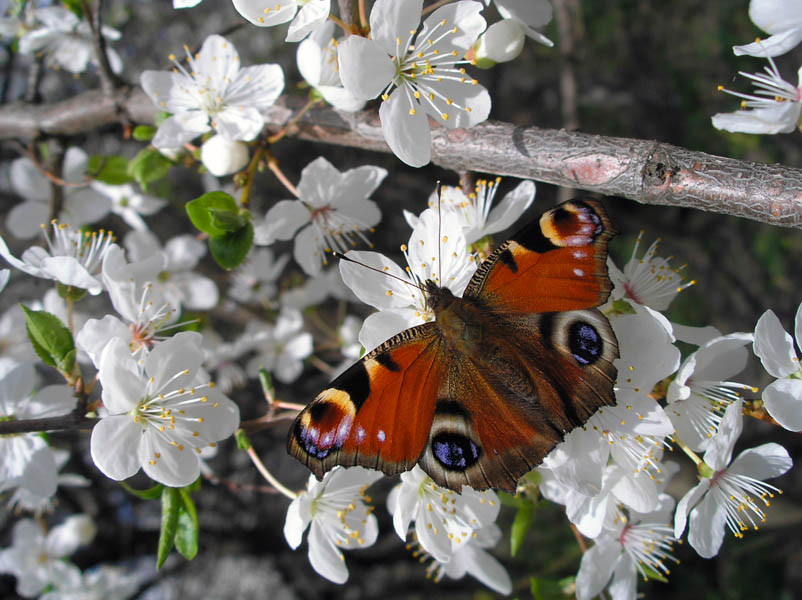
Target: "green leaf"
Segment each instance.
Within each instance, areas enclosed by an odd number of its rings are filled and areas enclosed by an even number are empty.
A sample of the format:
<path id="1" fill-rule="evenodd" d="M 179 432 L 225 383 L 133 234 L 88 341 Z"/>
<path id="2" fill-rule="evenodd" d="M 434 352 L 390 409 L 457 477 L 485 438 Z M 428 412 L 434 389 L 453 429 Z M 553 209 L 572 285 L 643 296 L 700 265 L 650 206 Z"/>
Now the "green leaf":
<path id="1" fill-rule="evenodd" d="M 249 438 L 246 432 L 242 429 L 237 429 L 235 432 L 235 437 L 238 449 L 246 451 L 251 448 L 251 443 Z"/>
<path id="2" fill-rule="evenodd" d="M 77 18 L 83 20 L 84 16 L 83 8 L 81 0 L 63 0 L 63 3 L 68 10 L 75 14 Z"/>
<path id="3" fill-rule="evenodd" d="M 565 600 L 569 596 L 563 591 L 564 587 L 561 582 L 547 579 L 532 577 L 530 580 L 530 590 L 534 600 Z"/>
<path id="4" fill-rule="evenodd" d="M 526 504 L 518 508 L 511 527 L 510 541 L 511 545 L 511 555 L 515 557 L 523 544 L 532 526 L 535 506 L 531 504 Z"/>
<path id="5" fill-rule="evenodd" d="M 182 501 L 178 489 L 170 487 L 164 486 L 161 493 L 162 510 L 160 534 L 158 543 L 157 564 L 157 571 L 161 568 L 170 552 L 174 546 L 175 537 L 177 529 L 179 510 L 182 505 Z"/>
<path id="6" fill-rule="evenodd" d="M 160 111 L 156 116 L 154 120 L 156 127 L 160 126 L 163 122 L 171 116 L 172 116 L 171 113 L 164 111 Z"/>
<path id="7" fill-rule="evenodd" d="M 104 183 L 112 185 L 122 185 L 132 181 L 132 177 L 128 172 L 129 162 L 125 157 L 116 155 L 112 156 L 99 156 L 95 155 L 90 158 L 87 172 L 97 180 Z"/>
<path id="8" fill-rule="evenodd" d="M 26 329 L 29 337 L 37 354 L 46 364 L 57 368 L 64 374 L 72 371 L 62 371 L 62 365 L 74 363 L 75 346 L 71 332 L 56 316 L 45 311 L 33 311 L 22 305 L 26 320 Z"/>
<path id="9" fill-rule="evenodd" d="M 133 140 L 144 142 L 150 142 L 154 136 L 158 128 L 148 125 L 139 125 L 134 128 L 132 134 Z"/>
<path id="10" fill-rule="evenodd" d="M 232 215 L 238 215 L 239 208 L 235 199 L 227 193 L 222 191 L 214 191 L 206 194 L 187 203 L 185 209 L 194 226 L 199 230 L 213 237 L 222 236 L 243 227 L 245 223 L 241 223 L 233 228 L 227 228 L 227 220 Z"/>
<path id="11" fill-rule="evenodd" d="M 497 494 L 502 504 L 502 505 L 520 508 L 531 503 L 525 498 L 521 496 L 511 494 L 502 490 L 498 490 Z"/>
<path id="12" fill-rule="evenodd" d="M 252 223 L 248 222 L 246 226 L 235 232 L 225 234 L 224 236 L 214 237 L 210 237 L 209 241 L 209 245 L 212 255 L 218 264 L 225 269 L 230 270 L 235 268 L 241 264 L 247 256 L 253 244 L 254 230 Z"/>
<path id="13" fill-rule="evenodd" d="M 155 500 L 161 496 L 164 485 L 162 484 L 157 484 L 145 490 L 139 490 L 122 481 L 119 483 L 126 491 L 139 498 L 145 500 Z"/>
<path id="14" fill-rule="evenodd" d="M 196 509 L 190 494 L 186 488 L 179 488 L 179 493 L 181 501 L 175 535 L 175 548 L 188 560 L 192 560 L 196 555 L 198 551 L 199 526 Z"/>
<path id="15" fill-rule="evenodd" d="M 165 177 L 173 165 L 171 161 L 157 150 L 153 148 L 144 148 L 128 163 L 128 174 L 138 182 L 144 191 L 147 191 L 149 184 Z"/>

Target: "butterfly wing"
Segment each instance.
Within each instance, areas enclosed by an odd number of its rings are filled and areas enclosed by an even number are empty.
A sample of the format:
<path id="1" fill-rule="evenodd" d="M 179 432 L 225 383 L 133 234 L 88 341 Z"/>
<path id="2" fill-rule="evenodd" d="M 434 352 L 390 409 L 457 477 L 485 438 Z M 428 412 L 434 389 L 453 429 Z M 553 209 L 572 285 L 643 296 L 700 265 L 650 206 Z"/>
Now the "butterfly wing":
<path id="1" fill-rule="evenodd" d="M 437 398 L 447 379 L 446 375 L 451 361 L 443 351 L 443 343 L 435 323 L 426 323 L 401 332 L 365 356 L 336 379 L 300 412 L 291 428 L 288 440 L 288 452 L 302 462 L 319 477 L 336 465 L 350 466 L 359 465 L 379 470 L 390 475 L 411 469 L 418 460 L 429 436 Z"/>
<path id="2" fill-rule="evenodd" d="M 597 309 L 560 313 L 530 314 L 496 320 L 491 328 L 483 332 L 482 353 L 470 353 L 452 362 L 447 385 L 437 400 L 430 434 L 419 464 L 438 484 L 459 491 L 463 484 L 475 489 L 496 488 L 514 491 L 519 478 L 537 465 L 573 429 L 584 424 L 600 406 L 613 403 L 612 387 L 616 372 L 612 364 L 618 353 L 616 340 L 608 321 Z M 564 338 L 579 328 L 585 328 L 583 344 L 579 347 Z"/>
<path id="3" fill-rule="evenodd" d="M 492 311 L 505 314 L 526 313 L 539 313 L 576 310 L 598 306 L 605 302 L 612 288 L 606 265 L 608 241 L 616 234 L 601 204 L 591 200 L 572 200 L 553 208 L 501 245 L 480 265 L 463 294 L 463 298 L 477 298 Z"/>

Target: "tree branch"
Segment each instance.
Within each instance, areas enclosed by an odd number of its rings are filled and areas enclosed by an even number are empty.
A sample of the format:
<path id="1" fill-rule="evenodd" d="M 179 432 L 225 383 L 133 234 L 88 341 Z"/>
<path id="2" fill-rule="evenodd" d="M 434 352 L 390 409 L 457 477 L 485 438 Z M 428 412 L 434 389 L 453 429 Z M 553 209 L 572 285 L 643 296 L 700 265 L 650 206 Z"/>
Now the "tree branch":
<path id="1" fill-rule="evenodd" d="M 62 430 L 71 430 L 84 429 L 91 430 L 100 419 L 84 417 L 74 413 L 62 416 L 8 421 L 0 421 L 0 435 Z"/>
<path id="2" fill-rule="evenodd" d="M 470 129 L 447 130 L 436 126 L 432 131 L 432 159 L 435 164 L 460 172 L 469 170 L 531 179 L 611 196 L 620 196 L 646 204 L 681 206 L 742 217 L 780 226 L 802 228 L 802 169 L 750 162 L 706 154 L 655 141 L 612 137 L 532 127 L 517 127 L 508 123 L 489 121 Z M 15 104 L 0 108 L 0 139 L 18 138 L 29 139 L 43 134 L 73 135 L 118 122 L 123 115 L 135 123 L 153 123 L 157 110 L 140 88 L 115 90 L 110 98 L 97 91 L 86 92 L 68 100 L 48 105 Z M 289 135 L 302 139 L 389 153 L 376 112 L 343 113 L 327 107 L 315 107 L 288 129 Z M 279 131 L 304 106 L 305 98 L 285 96 L 265 113 L 266 126 L 270 132 Z"/>

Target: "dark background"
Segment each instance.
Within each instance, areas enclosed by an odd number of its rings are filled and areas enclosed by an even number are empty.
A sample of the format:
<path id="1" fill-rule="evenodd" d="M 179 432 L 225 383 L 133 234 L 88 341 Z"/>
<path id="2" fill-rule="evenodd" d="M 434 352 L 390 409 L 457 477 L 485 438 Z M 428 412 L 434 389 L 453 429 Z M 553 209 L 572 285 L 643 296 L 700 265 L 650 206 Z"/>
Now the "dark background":
<path id="1" fill-rule="evenodd" d="M 738 108 L 738 100 L 715 90 L 719 83 L 738 91 L 751 91 L 738 71 L 757 72 L 766 62 L 732 55 L 731 45 L 750 41 L 760 33 L 748 20 L 746 0 L 650 2 L 634 0 L 579 1 L 574 57 L 560 57 L 558 29 L 553 22 L 545 32 L 557 45 L 551 50 L 529 41 L 517 61 L 474 73 L 489 89 L 494 102 L 491 117 L 521 126 L 564 127 L 563 106 L 575 102 L 580 131 L 662 141 L 714 154 L 792 166 L 802 165 L 798 133 L 774 136 L 752 136 L 719 132 L 710 125 L 710 115 Z M 159 503 L 138 501 L 95 470 L 88 456 L 88 435 L 77 432 L 52 434 L 53 444 L 75 451 L 65 472 L 80 472 L 94 481 L 90 489 L 60 488 L 53 524 L 74 512 L 89 512 L 100 528 L 95 542 L 72 557 L 83 568 L 103 562 L 129 565 L 145 572 L 141 598 L 255 598 L 484 597 L 494 595 L 470 577 L 433 584 L 393 532 L 383 499 L 396 480 L 382 480 L 372 489 L 381 534 L 375 547 L 345 554 L 351 575 L 346 586 L 333 585 L 316 575 L 306 559 L 306 543 L 293 553 L 281 534 L 288 500 L 250 489 L 263 484 L 245 456 L 228 440 L 211 466 L 229 485 L 205 484 L 196 497 L 202 527 L 200 555 L 190 563 L 174 555 L 158 575 L 154 569 L 159 520 Z M 716 325 L 722 332 L 751 331 L 761 312 L 771 307 L 789 331 L 800 299 L 800 232 L 724 216 L 681 208 L 641 206 L 623 198 L 603 199 L 621 235 L 612 243 L 611 254 L 620 266 L 628 259 L 638 230 L 646 229 L 645 241 L 662 237 L 662 255 L 670 255 L 697 284 L 681 293 L 668 312 L 672 321 L 693 325 Z M 682 563 L 674 568 L 669 583 L 639 583 L 639 590 L 654 598 L 794 598 L 802 594 L 802 477 L 797 469 L 773 482 L 786 492 L 769 510 L 768 523 L 737 541 L 728 534 L 717 558 L 701 560 L 686 543 L 675 548 Z M 136 83 L 145 68 L 168 69 L 170 52 L 180 55 L 183 43 L 197 49 L 206 37 L 242 22 L 228 0 L 206 0 L 194 9 L 173 12 L 170 1 L 109 2 L 107 22 L 122 29 L 123 39 L 115 45 L 126 63 L 123 75 Z M 272 149 L 286 174 L 297 183 L 301 168 L 321 153 L 341 170 L 364 164 L 379 164 L 391 172 L 374 196 L 385 216 L 372 239 L 380 250 L 394 254 L 410 233 L 400 209 L 422 210 L 436 180 L 456 185 L 456 174 L 434 167 L 412 170 L 390 155 L 323 146 L 286 139 Z M 512 559 L 507 536 L 494 552 L 514 578 L 514 596 L 529 598 L 529 577 L 557 580 L 576 574 L 581 553 L 560 506 L 544 505 L 522 550 Z M 241 54 L 243 65 L 277 61 L 284 67 L 288 94 L 306 94 L 296 88 L 295 45 L 282 43 L 286 28 L 258 29 L 247 25 L 228 35 Z M 192 171 L 178 168 L 160 191 L 173 205 L 148 221 L 161 239 L 192 229 L 181 206 L 204 191 Z M 271 471 L 289 487 L 302 488 L 308 473 L 284 453 L 285 426 L 280 424 L 252 439 Z M 736 450 L 775 440 L 796 457 L 802 453 L 799 435 L 749 421 Z M 121 141 L 119 129 L 90 132 L 73 140 L 91 153 L 135 155 L 142 144 Z M 47 72 L 41 85 L 46 102 L 66 97 L 97 84 L 93 73 L 76 78 L 64 72 Z M 308 365 L 302 378 L 291 386 L 276 386 L 282 400 L 306 402 L 326 383 L 327 376 Z M 258 177 L 252 195 L 256 214 L 289 195 L 268 172 Z M 14 301 L 41 296 L 47 286 L 41 280 L 16 282 L 0 297 L 3 310 Z M 264 408 L 257 386 L 231 394 L 241 407 L 243 419 L 258 417 Z M 24 91 L 28 58 L 18 57 L 5 71 L 11 101 Z M 228 335 L 243 326 L 248 313 L 213 312 L 210 322 Z M 576 98 L 561 97 L 558 77 L 567 59 L 576 71 Z M 538 183 L 532 217 L 557 202 L 558 188 Z M 802 54 L 799 49 L 776 60 L 785 78 L 794 83 Z M 693 468 L 686 468 L 669 489 L 677 499 L 694 483 Z M 770 380 L 754 360 L 740 380 L 764 387 Z M 225 287 L 225 275 L 207 258 L 199 269 Z M 15 145 L 0 145 L 4 183 L 9 160 L 18 157 Z M 13 596 L 14 578 L 0 576 L 0 597 Z M 7 546 L 14 516 L 5 513 L 0 544 Z M 3 185 L 2 212 L 18 201 Z M 498 522 L 507 533 L 513 512 L 505 507 Z M 283 286 L 299 279 L 293 264 L 285 272 Z M 326 319 L 339 307 L 332 301 L 320 311 Z M 16 253 L 26 247 L 1 231 Z M 110 218 L 106 226 L 125 232 L 121 221 Z M 320 358 L 336 365 L 337 353 L 320 353 Z M 367 307 L 352 305 L 348 310 L 365 316 Z M 149 485 L 144 477 L 133 482 L 135 488 Z M 490 22 L 496 19 L 493 7 L 485 12 Z"/>

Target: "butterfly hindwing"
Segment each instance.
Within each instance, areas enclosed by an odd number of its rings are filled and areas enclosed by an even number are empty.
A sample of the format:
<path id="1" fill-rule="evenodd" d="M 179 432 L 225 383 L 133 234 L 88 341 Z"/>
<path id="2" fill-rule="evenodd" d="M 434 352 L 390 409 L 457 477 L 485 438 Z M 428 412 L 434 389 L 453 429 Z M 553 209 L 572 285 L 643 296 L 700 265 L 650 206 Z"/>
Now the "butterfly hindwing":
<path id="1" fill-rule="evenodd" d="M 393 474 L 413 468 L 428 438 L 439 388 L 446 380 L 447 360 L 442 351 L 442 343 L 434 323 L 426 323 L 401 332 L 368 354 L 338 377 L 309 404 L 296 418 L 288 440 L 288 451 L 306 465 L 319 477 L 336 465 L 360 465 Z"/>
<path id="2" fill-rule="evenodd" d="M 540 313 L 573 310 L 594 307 L 605 302 L 611 289 L 606 263 L 608 241 L 615 233 L 601 205 L 593 200 L 572 200 L 564 203 L 546 212 L 542 216 L 501 245 L 482 263 L 470 282 L 463 296 L 467 298 L 477 298 L 491 310 L 503 313 Z"/>
<path id="3" fill-rule="evenodd" d="M 448 384 L 436 403 L 430 435 L 420 461 L 421 466 L 439 484 L 459 491 L 463 484 L 475 489 L 496 488 L 514 491 L 518 479 L 537 465 L 573 429 L 584 424 L 599 407 L 613 403 L 612 385 L 617 373 L 612 361 L 618 357 L 617 342 L 608 321 L 597 309 L 561 313 L 531 314 L 495 320 L 483 339 L 484 353 L 453 362 L 448 375 Z"/>

